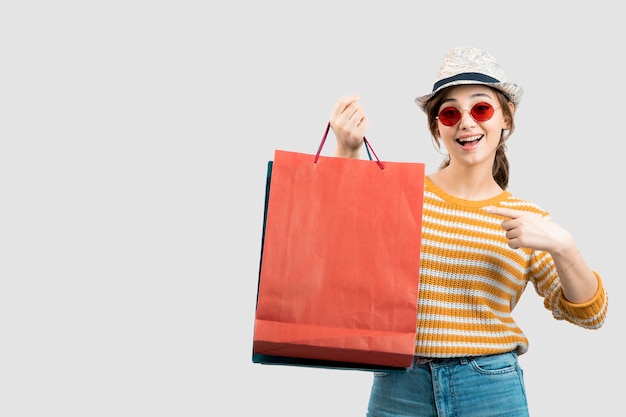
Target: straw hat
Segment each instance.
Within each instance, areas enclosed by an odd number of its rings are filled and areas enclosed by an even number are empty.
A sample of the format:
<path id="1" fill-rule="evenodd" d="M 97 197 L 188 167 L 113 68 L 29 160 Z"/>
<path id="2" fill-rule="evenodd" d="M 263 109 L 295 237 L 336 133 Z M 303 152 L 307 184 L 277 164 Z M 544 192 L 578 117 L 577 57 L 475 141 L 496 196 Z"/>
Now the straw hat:
<path id="1" fill-rule="evenodd" d="M 424 112 L 427 102 L 446 87 L 465 84 L 479 84 L 486 85 L 501 91 L 517 106 L 520 102 L 524 90 L 516 84 L 507 82 L 504 71 L 493 56 L 482 50 L 472 47 L 456 47 L 449 51 L 444 58 L 435 78 L 432 92 L 414 99 L 418 105 Z"/>

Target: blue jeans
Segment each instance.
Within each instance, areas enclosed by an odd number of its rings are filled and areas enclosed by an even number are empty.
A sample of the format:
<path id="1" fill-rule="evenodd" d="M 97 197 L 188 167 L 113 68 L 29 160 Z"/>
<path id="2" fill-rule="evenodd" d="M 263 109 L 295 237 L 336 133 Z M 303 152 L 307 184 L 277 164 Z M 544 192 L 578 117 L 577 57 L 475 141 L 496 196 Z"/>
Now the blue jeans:
<path id="1" fill-rule="evenodd" d="M 528 410 L 522 370 L 515 352 L 479 357 L 444 359 L 436 359 L 424 363 L 416 358 L 413 367 L 407 372 L 375 372 L 368 408 L 367 417 L 494 417 L 498 416 L 515 417 L 528 417 Z"/>

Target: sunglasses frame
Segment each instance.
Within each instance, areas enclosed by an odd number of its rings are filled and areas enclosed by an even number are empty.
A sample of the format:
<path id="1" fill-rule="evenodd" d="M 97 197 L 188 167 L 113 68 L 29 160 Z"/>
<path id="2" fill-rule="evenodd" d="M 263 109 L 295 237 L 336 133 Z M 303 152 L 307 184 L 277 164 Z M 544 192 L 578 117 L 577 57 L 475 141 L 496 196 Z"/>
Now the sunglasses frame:
<path id="1" fill-rule="evenodd" d="M 445 107 L 439 111 L 435 119 L 440 121 L 444 125 L 450 127 L 454 126 L 459 123 L 462 118 L 463 112 L 469 112 L 472 119 L 479 123 L 486 122 L 492 118 L 496 110 L 501 107 L 495 107 L 487 102 L 479 102 L 474 105 L 468 110 L 462 110 L 457 108 L 453 106 L 449 106 Z M 455 109 L 458 113 L 458 119 L 454 123 L 450 124 L 446 123 L 442 120 L 440 116 L 442 112 L 449 109 Z M 491 108 L 491 113 L 487 119 L 481 120 L 481 118 L 477 118 L 474 113 L 474 110 L 479 106 L 485 106 L 485 105 Z"/>

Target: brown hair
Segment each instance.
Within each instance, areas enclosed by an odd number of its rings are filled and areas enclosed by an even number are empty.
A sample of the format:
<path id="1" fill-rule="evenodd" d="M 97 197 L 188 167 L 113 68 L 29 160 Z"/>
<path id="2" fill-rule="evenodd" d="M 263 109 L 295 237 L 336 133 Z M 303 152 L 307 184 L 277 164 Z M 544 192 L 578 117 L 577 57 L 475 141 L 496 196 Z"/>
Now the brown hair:
<path id="1" fill-rule="evenodd" d="M 501 135 L 499 145 L 497 149 L 492 169 L 492 174 L 494 179 L 503 190 L 506 190 L 509 182 L 509 163 L 506 154 L 506 142 L 513 132 L 515 127 L 513 113 L 508 105 L 509 100 L 505 94 L 495 89 L 492 89 L 496 94 L 505 118 L 510 119 L 510 130 L 503 129 Z M 437 134 L 438 130 L 437 114 L 440 106 L 445 96 L 442 90 L 427 103 L 425 107 L 425 111 L 428 119 L 428 127 L 438 149 L 441 149 L 440 139 Z M 450 163 L 449 154 L 442 162 L 438 169 L 446 168 Z"/>

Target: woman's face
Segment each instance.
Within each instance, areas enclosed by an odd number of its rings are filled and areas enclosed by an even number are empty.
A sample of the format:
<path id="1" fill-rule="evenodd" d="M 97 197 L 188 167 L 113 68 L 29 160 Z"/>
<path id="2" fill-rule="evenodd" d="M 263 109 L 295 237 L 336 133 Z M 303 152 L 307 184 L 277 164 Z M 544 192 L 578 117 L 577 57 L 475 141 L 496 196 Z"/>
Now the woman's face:
<path id="1" fill-rule="evenodd" d="M 460 164 L 468 166 L 475 166 L 482 165 L 491 170 L 496 150 L 500 142 L 502 130 L 510 128 L 510 121 L 505 117 L 496 92 L 488 87 L 480 85 L 462 85 L 450 88 L 445 94 L 444 98 L 437 111 L 440 116 L 437 121 L 437 132 L 451 157 L 451 164 Z"/>

